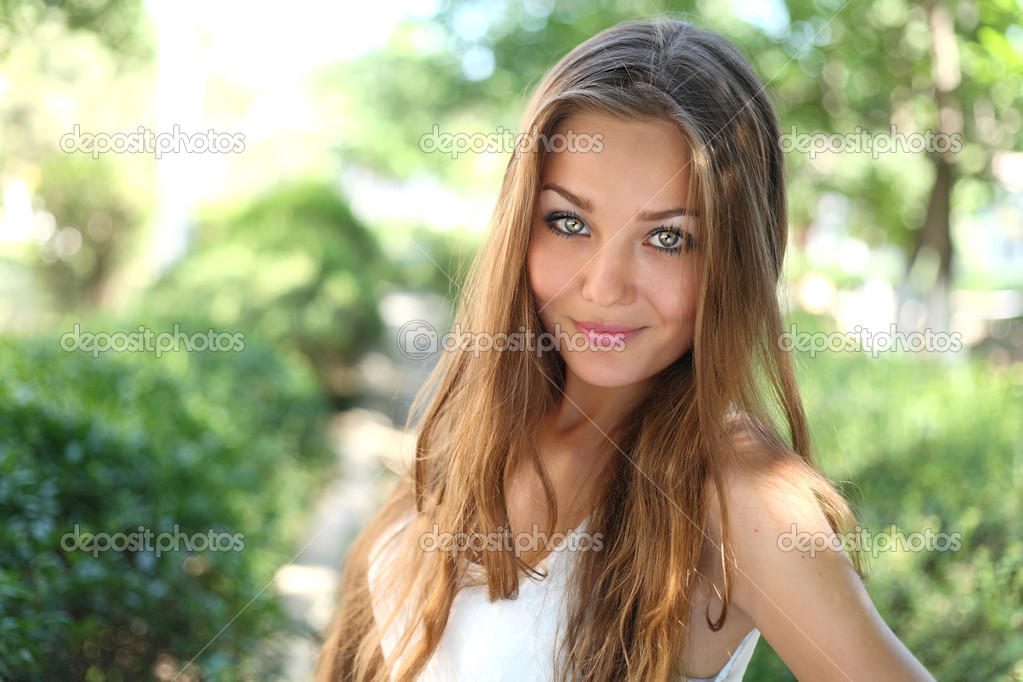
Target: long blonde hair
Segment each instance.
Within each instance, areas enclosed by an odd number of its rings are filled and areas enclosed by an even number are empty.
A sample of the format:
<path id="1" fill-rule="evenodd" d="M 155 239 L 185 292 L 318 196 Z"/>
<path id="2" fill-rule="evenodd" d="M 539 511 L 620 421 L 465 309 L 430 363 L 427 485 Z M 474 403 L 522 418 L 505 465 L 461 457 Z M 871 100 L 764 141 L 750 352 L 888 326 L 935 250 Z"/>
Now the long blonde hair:
<path id="1" fill-rule="evenodd" d="M 795 463 L 800 485 L 812 490 L 834 531 L 852 528 L 855 517 L 812 458 L 807 425 L 790 358 L 775 344 L 784 329 L 777 294 L 787 236 L 785 184 L 777 120 L 761 83 L 741 53 L 722 36 L 665 16 L 615 25 L 573 49 L 542 80 L 527 106 L 520 130 L 535 140 L 551 135 L 559 123 L 576 112 L 593 111 L 629 120 L 664 119 L 676 122 L 691 150 L 691 176 L 701 222 L 702 277 L 693 348 L 655 378 L 654 387 L 609 434 L 619 452 L 600 475 L 597 503 L 586 529 L 603 535 L 603 551 L 581 552 L 568 599 L 561 662 L 555 666 L 558 680 L 672 680 L 679 676 L 707 513 L 706 480 L 721 488 L 730 427 L 752 434 L 764 459 Z M 490 600 L 515 597 L 521 572 L 533 570 L 511 552 L 484 552 L 474 556 L 420 551 L 416 539 L 433 527 L 452 533 L 495 532 L 509 523 L 502 482 L 521 457 L 537 471 L 548 501 L 548 532 L 557 520 L 557 502 L 534 439 L 535 425 L 559 403 L 565 379 L 564 361 L 556 351 L 541 352 L 446 352 L 417 399 L 410 425 L 418 419 L 414 461 L 389 501 L 354 542 L 346 561 L 337 613 L 322 650 L 317 680 L 414 680 L 436 648 L 471 558 L 483 566 Z M 488 236 L 472 265 L 455 317 L 462 330 L 478 334 L 543 329 L 527 279 L 526 257 L 545 153 L 543 144 L 517 152 L 507 166 Z M 377 587 L 410 613 L 402 638 L 385 661 L 380 638 L 398 615 L 375 621 L 367 577 L 371 549 L 398 519 L 412 515 L 412 521 Z M 719 630 L 728 614 L 730 557 L 724 496 L 719 497 L 723 534 L 720 555 L 726 580 L 721 616 L 707 625 Z"/>

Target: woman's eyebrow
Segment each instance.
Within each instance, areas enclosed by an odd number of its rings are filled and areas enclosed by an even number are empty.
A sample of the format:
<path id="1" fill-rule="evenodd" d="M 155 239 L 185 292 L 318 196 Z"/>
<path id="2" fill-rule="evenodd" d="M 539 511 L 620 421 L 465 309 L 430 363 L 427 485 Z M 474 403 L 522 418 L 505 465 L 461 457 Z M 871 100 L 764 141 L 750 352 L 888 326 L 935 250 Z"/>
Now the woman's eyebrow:
<path id="1" fill-rule="evenodd" d="M 684 216 L 695 215 L 695 213 L 684 207 L 679 207 L 658 211 L 644 211 L 638 214 L 638 219 L 642 222 L 654 222 L 678 216 Z M 563 187 L 555 183 L 545 183 L 541 188 L 541 192 L 550 190 L 555 192 L 585 211 L 591 213 L 593 212 L 593 206 L 590 201 L 575 194 Z"/>
<path id="2" fill-rule="evenodd" d="M 585 211 L 592 213 L 593 209 L 592 203 L 588 200 L 580 197 L 561 186 L 554 183 L 546 183 L 541 188 L 541 192 L 549 190 L 556 192 L 564 198 Z"/>

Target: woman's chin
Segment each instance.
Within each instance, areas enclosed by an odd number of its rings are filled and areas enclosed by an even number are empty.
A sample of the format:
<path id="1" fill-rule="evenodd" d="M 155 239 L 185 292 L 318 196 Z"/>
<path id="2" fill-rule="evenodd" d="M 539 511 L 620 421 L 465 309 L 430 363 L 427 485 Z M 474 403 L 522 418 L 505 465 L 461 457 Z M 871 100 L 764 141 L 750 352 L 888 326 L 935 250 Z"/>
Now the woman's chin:
<path id="1" fill-rule="evenodd" d="M 653 374 L 641 367 L 637 367 L 635 362 L 622 362 L 606 358 L 604 353 L 594 358 L 586 358 L 574 357 L 566 360 L 566 367 L 578 380 L 587 385 L 603 388 L 622 388 L 635 385 L 650 378 Z"/>

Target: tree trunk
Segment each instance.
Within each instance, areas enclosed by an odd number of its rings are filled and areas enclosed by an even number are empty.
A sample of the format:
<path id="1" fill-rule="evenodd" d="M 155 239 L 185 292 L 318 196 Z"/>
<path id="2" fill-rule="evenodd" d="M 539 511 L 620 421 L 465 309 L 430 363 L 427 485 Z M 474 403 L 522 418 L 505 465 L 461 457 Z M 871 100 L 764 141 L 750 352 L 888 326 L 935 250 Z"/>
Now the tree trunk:
<path id="1" fill-rule="evenodd" d="M 951 196 L 955 181 L 955 173 L 949 151 L 939 152 L 929 150 L 936 169 L 935 178 L 923 224 L 918 231 L 912 253 L 907 263 L 906 279 L 923 252 L 935 253 L 938 258 L 938 271 L 930 291 L 924 292 L 927 308 L 926 324 L 934 332 L 946 332 L 950 330 L 951 313 L 949 304 L 951 291 L 953 250 L 950 225 Z M 961 134 L 962 113 L 954 92 L 962 79 L 952 15 L 941 0 L 931 0 L 924 3 L 931 32 L 931 51 L 933 94 L 938 110 L 937 128 L 939 132 L 948 135 Z M 908 282 L 904 279 L 903 290 Z"/>
<path id="2" fill-rule="evenodd" d="M 935 178 L 923 224 L 917 232 L 917 239 L 907 265 L 907 277 L 919 258 L 923 248 L 927 247 L 938 256 L 938 271 L 932 287 L 926 294 L 926 302 L 928 310 L 927 319 L 928 327 L 934 331 L 947 332 L 950 326 L 949 300 L 952 280 L 952 262 L 953 252 L 950 221 L 951 203 L 951 195 L 954 184 L 954 170 L 941 154 L 933 155 L 936 170 Z"/>

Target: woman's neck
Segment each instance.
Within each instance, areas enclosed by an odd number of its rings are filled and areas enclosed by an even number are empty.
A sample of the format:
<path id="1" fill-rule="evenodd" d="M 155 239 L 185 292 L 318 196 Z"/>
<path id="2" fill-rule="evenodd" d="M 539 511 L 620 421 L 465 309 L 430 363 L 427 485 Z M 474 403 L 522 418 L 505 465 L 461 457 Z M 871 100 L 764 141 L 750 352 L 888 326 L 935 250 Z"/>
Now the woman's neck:
<path id="1" fill-rule="evenodd" d="M 638 402 L 650 389 L 651 381 L 620 387 L 610 387 L 596 386 L 585 382 L 569 370 L 566 377 L 564 393 L 556 412 L 551 421 L 551 425 L 557 437 L 568 437 L 580 433 L 595 432 L 605 436 L 610 434 L 618 423 Z"/>

